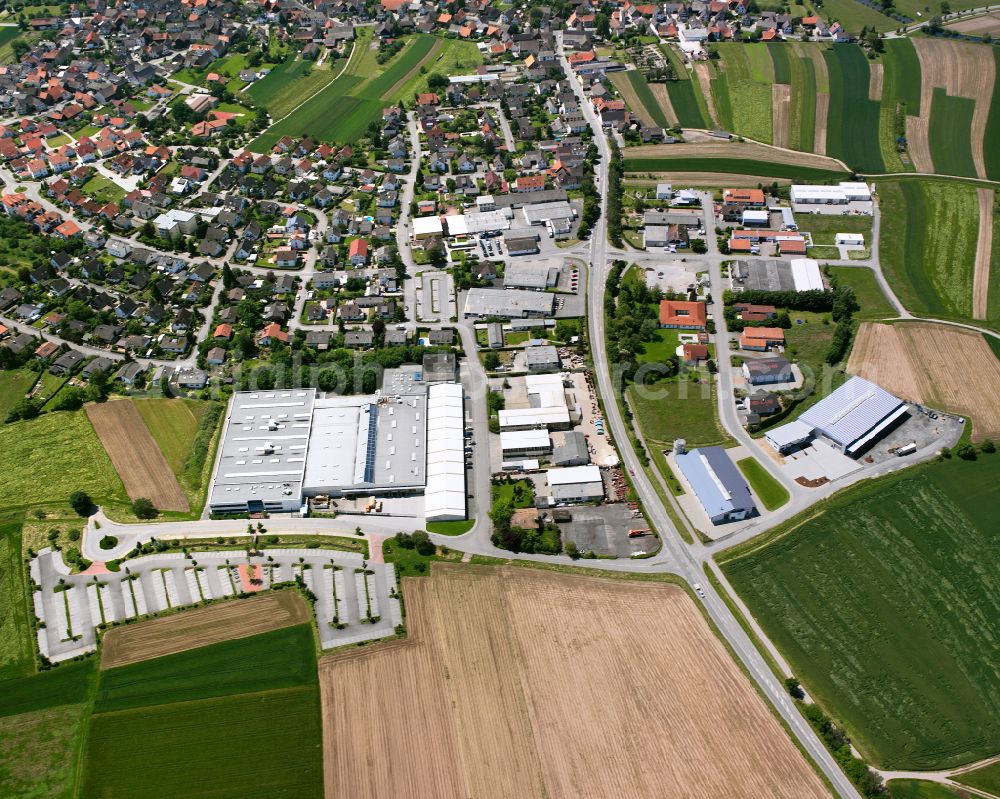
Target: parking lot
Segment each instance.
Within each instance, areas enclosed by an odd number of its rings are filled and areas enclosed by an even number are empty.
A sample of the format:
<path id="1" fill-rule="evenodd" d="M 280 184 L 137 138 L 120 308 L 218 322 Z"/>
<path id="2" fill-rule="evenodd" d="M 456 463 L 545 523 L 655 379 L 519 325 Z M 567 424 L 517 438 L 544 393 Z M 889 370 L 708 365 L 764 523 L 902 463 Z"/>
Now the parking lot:
<path id="1" fill-rule="evenodd" d="M 625 558 L 654 551 L 660 545 L 654 534 L 649 533 L 636 537 L 629 537 L 629 530 L 647 530 L 647 523 L 637 508 L 631 508 L 626 502 L 600 506 L 578 506 L 565 509 L 562 513 L 568 513 L 571 519 L 557 523 L 563 534 L 564 545 L 573 541 L 581 553 L 592 552 L 601 555 Z"/>

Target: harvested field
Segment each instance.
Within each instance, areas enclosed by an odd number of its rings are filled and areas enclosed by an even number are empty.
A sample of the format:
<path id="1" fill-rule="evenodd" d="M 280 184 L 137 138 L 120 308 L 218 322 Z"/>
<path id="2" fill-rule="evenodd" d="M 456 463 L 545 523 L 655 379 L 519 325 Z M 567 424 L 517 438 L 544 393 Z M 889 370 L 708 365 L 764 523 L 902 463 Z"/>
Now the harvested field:
<path id="1" fill-rule="evenodd" d="M 815 132 L 814 137 L 814 152 L 820 155 L 826 155 L 827 124 L 830 100 L 830 93 L 822 92 L 818 92 L 816 96 Z"/>
<path id="2" fill-rule="evenodd" d="M 662 109 L 670 126 L 675 126 L 679 124 L 678 118 L 671 101 L 665 83 L 649 83 L 651 93 Z"/>
<path id="3" fill-rule="evenodd" d="M 596 797 L 627 796 L 825 797 L 827 792 L 682 590 L 673 586 L 566 575 L 514 567 L 473 569 L 436 564 L 429 578 L 403 580 L 410 628 L 408 641 L 325 657 L 320 661 L 327 796 L 378 797 L 391 795 Z M 642 664 L 644 681 L 656 691 L 635 690 L 635 664 Z M 423 746 L 413 747 L 413 729 L 421 729 Z M 357 685 L 379 685 L 381 690 L 357 692 Z"/>
<path id="4" fill-rule="evenodd" d="M 730 142 L 719 140 L 688 142 L 669 145 L 647 145 L 626 148 L 623 153 L 625 159 L 676 158 L 711 158 L 746 159 L 828 170 L 838 172 L 844 172 L 846 168 L 841 162 L 834 158 L 770 146 L 753 142 Z"/>
<path id="5" fill-rule="evenodd" d="M 964 19 L 944 26 L 949 30 L 965 34 L 980 35 L 989 34 L 995 38 L 1000 32 L 1000 12 L 993 12 L 968 19 Z"/>
<path id="6" fill-rule="evenodd" d="M 920 61 L 922 81 L 919 123 L 911 117 L 907 121 L 907 136 L 916 171 L 934 171 L 928 133 L 934 88 L 943 88 L 948 95 L 968 98 L 975 101 L 971 132 L 972 155 L 978 177 L 987 178 L 984 157 L 984 139 L 993 95 L 995 76 L 995 60 L 989 58 L 990 49 L 981 45 L 942 39 L 913 38 L 913 45 Z"/>
<path id="7" fill-rule="evenodd" d="M 791 91 L 791 85 L 774 83 L 772 87 L 773 123 L 772 137 L 774 146 L 784 148 L 788 147 L 789 139 L 789 126 Z"/>
<path id="8" fill-rule="evenodd" d="M 241 599 L 183 612 L 129 626 L 114 628 L 102 639 L 101 668 L 107 669 L 221 642 L 250 636 L 276 629 L 309 622 L 311 618 L 308 606 L 297 593 L 290 591 L 277 591 L 246 599 Z"/>
<path id="9" fill-rule="evenodd" d="M 150 499 L 155 507 L 162 510 L 187 512 L 190 508 L 186 495 L 134 404 L 126 399 L 104 403 L 88 405 L 86 409 L 88 417 L 131 498 L 145 497 Z"/>
<path id="10" fill-rule="evenodd" d="M 909 400 L 943 410 L 973 417 L 973 439 L 996 438 L 1000 433 L 1000 408 L 995 399 L 1000 393 L 1000 363 L 982 336 L 976 331 L 931 323 L 899 323 L 891 325 L 864 323 L 860 329 L 848 363 L 848 371 L 878 382 L 889 391 Z"/>
<path id="11" fill-rule="evenodd" d="M 988 308 L 991 260 L 993 244 L 993 227 L 992 220 L 993 198 L 994 193 L 991 189 L 979 188 L 977 192 L 979 204 L 979 224 L 975 265 L 973 277 L 973 288 L 972 315 L 974 319 L 986 319 L 988 315 Z"/>
<path id="12" fill-rule="evenodd" d="M 709 66 L 703 62 L 696 62 L 693 67 L 694 73 L 700 87 L 702 95 L 705 99 L 709 116 L 709 125 L 718 125 L 718 115 L 715 107 L 711 89 L 711 74 Z"/>
<path id="13" fill-rule="evenodd" d="M 870 67 L 868 96 L 870 100 L 881 101 L 883 94 L 883 63 L 873 63 Z"/>

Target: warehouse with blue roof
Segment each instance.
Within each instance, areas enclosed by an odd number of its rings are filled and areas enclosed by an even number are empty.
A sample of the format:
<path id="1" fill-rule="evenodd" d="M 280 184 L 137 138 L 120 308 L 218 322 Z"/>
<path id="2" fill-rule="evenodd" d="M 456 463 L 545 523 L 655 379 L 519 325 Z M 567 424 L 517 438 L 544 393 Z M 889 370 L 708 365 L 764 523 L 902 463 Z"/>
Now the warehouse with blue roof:
<path id="1" fill-rule="evenodd" d="M 908 415 L 908 405 L 869 380 L 854 376 L 828 396 L 806 411 L 796 420 L 767 432 L 766 439 L 778 452 L 786 452 L 821 436 L 845 455 L 856 458 L 905 419 Z"/>
<path id="2" fill-rule="evenodd" d="M 748 484 L 722 447 L 714 446 L 698 448 L 675 455 L 675 461 L 685 479 L 692 489 L 712 523 L 717 524 L 746 519 L 757 512 Z"/>

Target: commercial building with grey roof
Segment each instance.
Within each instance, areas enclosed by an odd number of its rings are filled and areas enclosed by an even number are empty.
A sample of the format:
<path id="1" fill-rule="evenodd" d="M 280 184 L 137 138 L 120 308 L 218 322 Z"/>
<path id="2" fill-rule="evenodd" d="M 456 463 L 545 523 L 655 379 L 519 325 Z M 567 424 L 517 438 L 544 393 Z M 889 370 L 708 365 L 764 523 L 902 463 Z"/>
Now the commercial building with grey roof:
<path id="1" fill-rule="evenodd" d="M 552 314 L 554 305 L 554 295 L 550 293 L 525 290 L 506 290 L 474 288 L 467 293 L 463 312 L 465 317 L 497 317 L 518 318 L 547 316 Z"/>

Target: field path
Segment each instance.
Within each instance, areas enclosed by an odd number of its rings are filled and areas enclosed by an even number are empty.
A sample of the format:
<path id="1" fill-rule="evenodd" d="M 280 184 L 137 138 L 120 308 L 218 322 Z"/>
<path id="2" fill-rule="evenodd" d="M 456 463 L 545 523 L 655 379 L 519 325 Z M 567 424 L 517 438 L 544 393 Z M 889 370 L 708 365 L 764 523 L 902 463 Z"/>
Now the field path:
<path id="1" fill-rule="evenodd" d="M 187 497 L 133 402 L 127 399 L 87 405 L 86 413 L 131 499 L 143 497 L 150 499 L 156 509 L 186 512 L 190 509 Z"/>
<path id="2" fill-rule="evenodd" d="M 987 319 L 990 276 L 990 269 L 993 241 L 993 222 L 992 215 L 994 199 L 994 191 L 981 187 L 977 191 L 979 203 L 979 224 L 973 281 L 972 318 L 983 320 Z"/>
<path id="3" fill-rule="evenodd" d="M 934 88 L 944 88 L 948 95 L 970 98 L 975 101 L 971 130 L 972 155 L 978 177 L 985 180 L 984 145 L 986 127 L 991 105 L 995 79 L 995 59 L 983 58 L 983 47 L 971 43 L 916 37 L 912 39 L 921 67 L 921 113 L 918 121 L 909 116 L 907 122 L 907 136 L 916 172 L 934 172 L 928 134 Z"/>
<path id="4" fill-rule="evenodd" d="M 679 121 L 669 96 L 665 83 L 650 83 L 650 88 L 653 96 L 661 107 L 670 125 L 675 126 L 679 124 Z"/>
<path id="5" fill-rule="evenodd" d="M 791 86 L 787 84 L 780 84 L 774 83 L 772 87 L 773 121 L 773 144 L 777 147 L 788 148 L 789 133 Z"/>
<path id="6" fill-rule="evenodd" d="M 388 101 L 410 81 L 415 73 L 419 73 L 419 70 L 437 56 L 444 47 L 446 42 L 442 39 L 436 38 L 429 52 L 403 77 L 381 96 L 381 100 Z M 416 42 L 417 38 L 412 41 Z"/>
<path id="7" fill-rule="evenodd" d="M 707 64 L 700 62 L 694 63 L 694 72 L 697 79 L 709 113 L 709 121 L 711 125 L 718 127 L 719 123 L 711 91 L 711 77 L 709 68 Z"/>
<path id="8" fill-rule="evenodd" d="M 816 110 L 814 144 L 814 152 L 820 155 L 826 155 L 827 124 L 829 109 L 830 95 L 825 92 L 818 92 L 816 96 Z"/>

